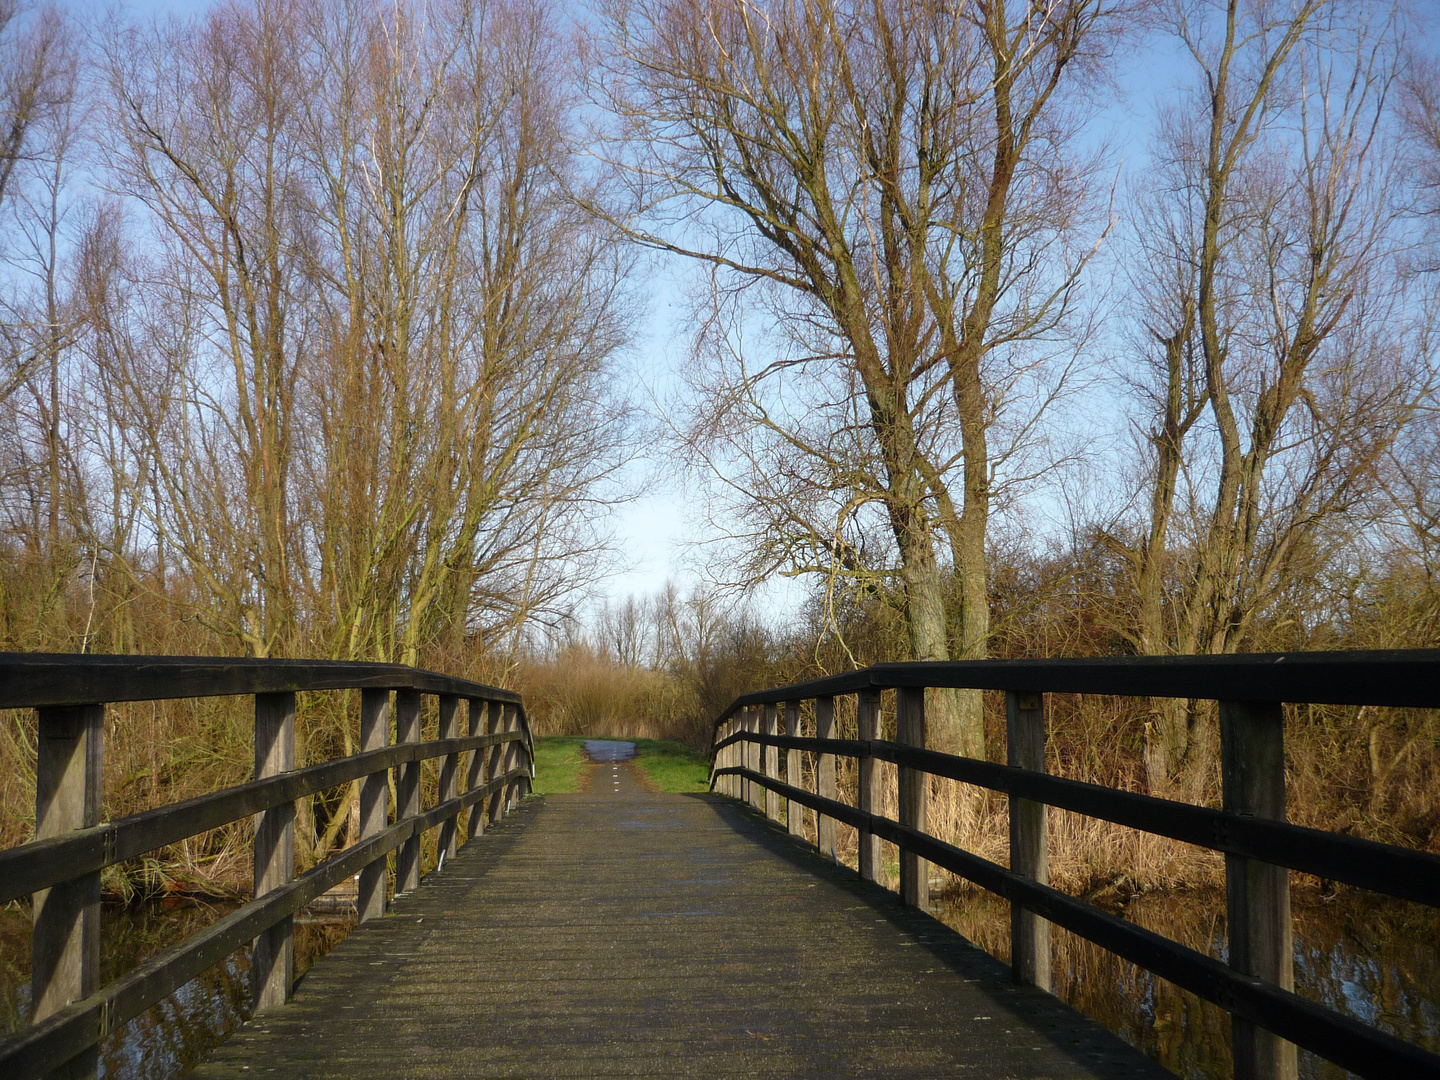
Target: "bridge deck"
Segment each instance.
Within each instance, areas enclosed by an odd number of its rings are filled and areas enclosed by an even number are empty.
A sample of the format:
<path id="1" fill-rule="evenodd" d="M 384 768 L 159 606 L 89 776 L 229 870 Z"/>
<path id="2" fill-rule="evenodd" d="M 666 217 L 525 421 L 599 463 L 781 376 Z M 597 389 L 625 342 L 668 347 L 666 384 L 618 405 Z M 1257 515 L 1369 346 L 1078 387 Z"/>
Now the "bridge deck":
<path id="1" fill-rule="evenodd" d="M 629 768 L 597 770 L 595 794 L 532 798 L 409 896 L 397 899 L 391 915 L 358 929 L 306 975 L 292 1004 L 245 1026 L 192 1075 L 208 1080 L 267 1075 L 297 1078 L 583 1076 L 800 1077 L 804 1076 L 963 1077 L 1166 1077 L 1171 1075 L 1048 995 L 1011 986 L 1006 968 L 927 915 L 900 907 L 891 893 L 867 884 L 727 800 L 714 797 L 649 794 L 636 790 Z"/>

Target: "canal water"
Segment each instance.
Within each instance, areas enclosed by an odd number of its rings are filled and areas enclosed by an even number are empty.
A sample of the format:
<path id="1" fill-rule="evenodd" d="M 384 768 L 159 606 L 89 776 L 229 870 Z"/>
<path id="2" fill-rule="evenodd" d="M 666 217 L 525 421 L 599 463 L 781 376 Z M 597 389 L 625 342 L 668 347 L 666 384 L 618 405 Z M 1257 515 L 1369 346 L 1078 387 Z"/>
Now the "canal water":
<path id="1" fill-rule="evenodd" d="M 1440 1053 L 1440 911 L 1348 893 L 1329 899 L 1297 890 L 1294 908 L 1298 992 Z M 1183 1077 L 1210 1080 L 1229 1078 L 1229 1019 L 1222 1011 L 1058 929 L 1054 932 L 1055 993 Z M 165 1080 L 182 1075 L 249 1016 L 248 959 L 239 952 L 113 1036 L 102 1048 L 101 1077 Z M 161 903 L 104 908 L 103 979 L 108 981 L 234 908 L 174 899 Z M 1225 955 L 1224 897 L 1211 892 L 1139 895 L 1115 910 L 1138 924 L 1217 957 Z M 0 1038 L 22 1029 L 29 1017 L 28 955 L 29 915 L 19 905 L 0 910 Z M 947 900 L 938 915 L 1003 960 L 1008 959 L 1008 906 L 979 892 Z M 347 934 L 351 921 L 309 918 L 296 926 L 297 966 L 302 971 Z M 1338 1080 L 1347 1073 L 1302 1053 L 1301 1075 L 1309 1080 Z"/>
<path id="2" fill-rule="evenodd" d="M 1308 890 L 1295 890 L 1293 900 L 1296 993 L 1440 1053 L 1440 910 L 1346 891 L 1328 898 Z M 1225 1080 L 1231 1076 L 1229 1016 L 1221 1009 L 1059 928 L 1053 928 L 1053 992 L 1186 1080 Z M 1109 909 L 1130 921 L 1218 959 L 1225 958 L 1226 929 L 1224 892 L 1208 891 L 1142 894 Z M 1008 963 L 1010 922 L 1008 904 L 985 893 L 974 893 L 943 902 L 936 914 L 976 943 Z M 1301 1080 L 1340 1080 L 1353 1074 L 1302 1051 L 1299 1064 Z"/>
<path id="3" fill-rule="evenodd" d="M 175 996 L 131 1021 L 102 1044 L 98 1076 L 128 1080 L 172 1080 L 206 1058 L 212 1049 L 249 1016 L 249 953 L 239 951 L 182 988 Z M 102 906 L 101 983 L 108 982 L 235 909 L 235 905 L 171 897 L 167 901 Z M 0 910 L 0 1038 L 8 1037 L 28 1024 L 30 1013 L 29 959 L 30 914 L 14 903 Z M 341 940 L 354 924 L 353 918 L 298 916 L 295 933 L 297 975 Z"/>

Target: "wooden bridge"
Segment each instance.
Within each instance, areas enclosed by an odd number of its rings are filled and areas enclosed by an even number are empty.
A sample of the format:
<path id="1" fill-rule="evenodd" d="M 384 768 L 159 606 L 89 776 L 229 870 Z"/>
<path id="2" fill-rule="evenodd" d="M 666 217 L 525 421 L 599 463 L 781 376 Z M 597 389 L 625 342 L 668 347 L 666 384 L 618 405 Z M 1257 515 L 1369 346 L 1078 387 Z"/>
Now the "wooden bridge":
<path id="1" fill-rule="evenodd" d="M 1049 923 L 1059 924 L 1226 1008 L 1232 1015 L 1237 1077 L 1293 1077 L 1297 1043 L 1365 1077 L 1440 1077 L 1440 1057 L 1298 996 L 1291 990 L 1288 870 L 1307 872 L 1433 906 L 1440 905 L 1440 857 L 1285 824 L 1281 702 L 1440 706 L 1440 652 L 1192 659 L 882 665 L 849 675 L 743 696 L 717 721 L 713 795 L 658 795 L 637 790 L 623 769 L 586 796 L 529 796 L 531 744 L 523 703 L 513 693 L 394 665 L 37 656 L 0 657 L 0 707 L 38 709 L 37 840 L 0 854 L 0 901 L 34 895 L 33 1025 L 0 1047 L 0 1076 L 89 1076 L 102 1039 L 235 950 L 251 948 L 256 1016 L 194 1073 L 200 1077 L 796 1076 L 1157 1077 L 1170 1074 L 1049 995 Z M 1046 885 L 1046 804 L 1225 852 L 1228 878 L 1228 964 L 1191 951 Z M 1211 810 L 1046 776 L 1043 757 L 1045 693 L 1099 693 L 1220 700 L 1224 807 Z M 250 783 L 117 821 L 98 821 L 104 703 L 213 695 L 255 695 L 257 777 Z M 255 814 L 255 900 L 105 986 L 97 986 L 99 873 L 105 867 Z M 927 775 L 1006 792 L 1012 801 L 1010 866 L 994 864 L 925 833 Z M 1007 693 L 1009 765 L 925 751 L 926 687 L 995 689 Z M 928 915 L 929 862 L 949 869 L 1011 901 L 1013 970 L 1003 966 Z M 295 693 L 359 689 L 361 752 L 300 770 L 293 763 Z M 295 800 L 350 782 L 361 783 L 358 842 L 297 877 L 293 869 Z M 360 927 L 294 986 L 291 917 L 331 886 L 358 874 Z M 831 859 L 837 821 L 859 830 L 859 874 Z M 880 840 L 900 850 L 900 895 L 876 884 Z M 858 760 L 857 804 L 835 798 L 836 756 Z M 877 761 L 897 766 L 899 819 L 884 817 Z M 854 695 L 858 738 L 835 739 L 835 698 Z M 437 828 L 441 868 L 420 880 L 420 836 Z M 437 804 L 421 809 L 420 762 L 440 760 Z M 435 696 L 433 739 L 422 728 L 421 696 Z"/>

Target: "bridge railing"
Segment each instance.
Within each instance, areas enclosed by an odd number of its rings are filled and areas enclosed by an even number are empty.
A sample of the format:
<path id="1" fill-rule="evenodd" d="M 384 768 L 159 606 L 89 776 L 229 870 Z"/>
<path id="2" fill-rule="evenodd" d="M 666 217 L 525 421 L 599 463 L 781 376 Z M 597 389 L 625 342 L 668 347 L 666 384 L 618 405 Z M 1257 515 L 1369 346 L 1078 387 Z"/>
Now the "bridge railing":
<path id="1" fill-rule="evenodd" d="M 293 984 L 293 914 L 319 896 L 358 874 L 357 913 L 362 922 L 385 913 L 389 853 L 397 849 L 395 887 L 401 893 L 419 884 L 421 834 L 436 827 L 440 864 L 458 850 L 458 814 L 469 808 L 467 833 L 473 837 L 529 790 L 534 750 L 523 704 L 516 693 L 397 664 L 196 658 L 0 654 L 0 709 L 34 708 L 37 712 L 36 838 L 0 853 L 0 903 L 33 895 L 32 1025 L 0 1046 L 0 1075 L 17 1079 L 45 1075 L 84 1076 L 94 1072 L 99 1041 L 236 950 L 253 944 L 251 982 L 257 1013 L 288 1001 Z M 100 876 L 102 869 L 252 815 L 255 823 L 253 900 L 104 986 L 98 985 Z M 116 820 L 101 822 L 104 710 L 109 703 L 243 695 L 255 699 L 255 774 L 250 782 Z M 360 752 L 297 770 L 294 763 L 296 693 L 360 690 Z M 295 801 L 355 781 L 360 782 L 358 840 L 297 877 L 294 872 Z M 437 805 L 421 810 L 421 762 L 441 758 Z M 437 697 L 438 739 L 421 741 L 421 698 Z M 397 803 L 392 824 L 388 804 L 392 768 Z M 460 702 L 466 702 L 466 734 L 460 734 Z M 392 707 L 397 741 L 390 742 Z"/>
<path id="2" fill-rule="evenodd" d="M 1010 901 L 1012 969 L 1017 982 L 1050 988 L 1049 923 L 1057 924 L 1230 1012 L 1236 1080 L 1295 1077 L 1297 1044 L 1364 1077 L 1440 1077 L 1440 1056 L 1293 993 L 1289 870 L 1299 871 L 1427 905 L 1440 907 L 1440 856 L 1286 823 L 1283 704 L 1292 703 L 1440 708 L 1440 649 L 1390 652 L 1306 653 L 1219 657 L 894 663 L 739 697 L 716 721 L 712 788 L 752 804 L 779 822 L 783 801 L 789 832 L 803 836 L 804 807 L 815 811 L 817 846 L 833 855 L 837 820 L 858 830 L 858 873 L 874 881 L 882 839 L 900 849 L 900 897 L 905 904 L 928 907 L 929 861 Z M 1048 886 L 1046 813 L 1051 806 L 1224 853 L 1227 885 L 1228 964 L 1181 945 Z M 1045 695 L 1051 692 L 1217 700 L 1221 739 L 1222 807 L 1216 810 L 1045 774 Z M 925 750 L 925 690 L 942 687 L 1005 692 L 1007 716 L 1007 765 Z M 1009 795 L 1010 864 L 1008 868 L 952 845 L 926 832 L 928 776 L 947 778 Z M 898 766 L 898 820 L 882 816 L 877 761 Z M 836 800 L 836 756 L 857 759 L 857 805 Z M 835 739 L 835 698 L 855 695 L 858 739 Z M 882 691 L 894 690 L 894 740 L 880 739 Z M 802 753 L 813 753 L 813 791 L 802 786 Z M 813 735 L 802 735 L 802 702 L 813 702 Z"/>

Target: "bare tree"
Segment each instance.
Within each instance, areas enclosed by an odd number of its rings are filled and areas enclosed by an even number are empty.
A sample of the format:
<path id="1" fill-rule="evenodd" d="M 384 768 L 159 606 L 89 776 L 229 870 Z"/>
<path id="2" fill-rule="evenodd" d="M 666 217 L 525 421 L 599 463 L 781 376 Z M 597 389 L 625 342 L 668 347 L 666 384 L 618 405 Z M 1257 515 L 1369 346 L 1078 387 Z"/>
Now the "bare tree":
<path id="1" fill-rule="evenodd" d="M 305 104 L 305 151 L 312 168 L 314 252 L 310 265 L 325 316 L 319 361 L 303 373 L 311 435 L 307 456 L 319 566 L 317 605 L 329 605 L 333 653 L 416 660 L 436 648 L 458 654 L 474 635 L 492 648 L 513 649 L 527 619 L 562 615 L 565 601 L 602 569 L 601 484 L 623 458 L 619 438 L 624 426 L 606 386 L 609 362 L 626 337 L 628 313 L 621 288 L 627 263 L 612 231 L 584 213 L 566 191 L 585 184 L 577 172 L 563 40 L 553 14 L 543 6 L 458 0 L 419 11 L 402 5 L 384 16 L 368 4 L 316 5 L 307 15 L 308 53 L 316 91 Z"/>
<path id="2" fill-rule="evenodd" d="M 1184 2 L 1170 8 L 1171 28 L 1196 68 L 1191 90 L 1163 106 L 1155 169 L 1139 200 L 1134 258 L 1143 348 L 1137 383 L 1148 472 L 1136 543 L 1113 542 L 1127 559 L 1137 608 L 1125 631 L 1138 653 L 1231 653 L 1246 644 L 1257 622 L 1298 582 L 1311 578 L 1353 537 L 1382 460 L 1415 408 L 1422 383 L 1412 307 L 1399 268 L 1402 245 L 1386 105 L 1396 74 L 1397 24 L 1381 7 L 1324 0 L 1293 4 Z M 1153 791 L 1201 777 L 1214 741 L 1207 714 L 1178 702 L 1158 703 L 1146 747 L 1148 781 Z"/>
<path id="3" fill-rule="evenodd" d="M 1123 7 L 1104 3 L 874 3 L 644 0 L 607 5 L 596 93 L 618 119 L 617 148 L 633 197 L 632 236 L 711 267 L 686 442 L 732 492 L 722 524 L 755 542 L 749 573 L 819 574 L 865 587 L 895 574 L 914 660 L 985 656 L 989 631 L 985 543 L 999 479 L 1030 438 L 1064 376 L 1043 362 L 1071 332 L 1079 276 L 1094 237 L 1083 243 L 1091 182 L 1088 162 L 1074 144 L 1090 69 Z M 976 755 L 985 752 L 978 696 L 941 694 L 932 707 L 935 746 Z"/>
<path id="4" fill-rule="evenodd" d="M 221 621 L 258 657 L 292 648 L 297 618 L 295 587 L 306 568 L 297 550 L 292 506 L 295 365 L 306 350 L 307 322 L 297 270 L 298 156 L 294 139 L 295 105 L 304 98 L 293 30 L 293 6 L 283 0 L 262 0 L 253 7 L 221 7 L 201 21 L 119 29 L 104 44 L 111 98 L 108 119 L 116 140 L 109 161 L 120 190 L 146 207 L 167 245 L 165 272 L 182 299 L 193 333 L 175 394 L 171 447 L 155 458 L 165 493 L 165 529 L 222 603 Z"/>

